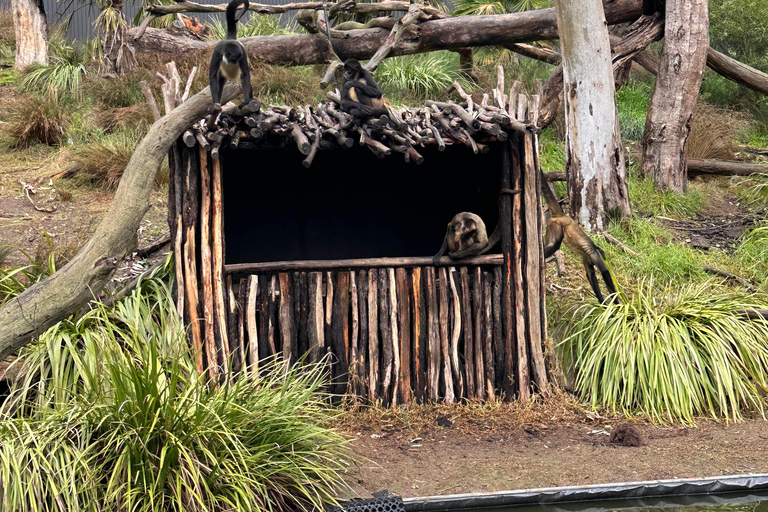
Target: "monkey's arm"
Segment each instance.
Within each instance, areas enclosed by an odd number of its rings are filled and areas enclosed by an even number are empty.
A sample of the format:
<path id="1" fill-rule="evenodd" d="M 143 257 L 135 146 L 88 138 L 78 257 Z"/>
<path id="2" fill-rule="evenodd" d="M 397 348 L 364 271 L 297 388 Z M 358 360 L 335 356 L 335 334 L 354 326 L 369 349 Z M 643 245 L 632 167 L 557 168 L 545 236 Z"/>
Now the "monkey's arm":
<path id="1" fill-rule="evenodd" d="M 488 240 L 484 243 L 478 243 L 467 248 L 459 251 L 450 252 L 449 255 L 452 259 L 461 259 L 477 255 L 482 254 L 488 250 Z"/>
<path id="2" fill-rule="evenodd" d="M 545 260 L 551 256 L 560 248 L 564 234 L 562 226 L 557 222 L 550 218 L 547 222 L 546 234 L 545 237 L 544 254 Z"/>
<path id="3" fill-rule="evenodd" d="M 361 93 L 369 98 L 380 98 L 383 94 L 379 87 L 376 85 L 370 85 L 365 82 L 357 80 L 350 82 L 351 86 L 355 88 L 358 93 L 358 99 Z"/>
<path id="4" fill-rule="evenodd" d="M 220 105 L 222 89 L 220 68 L 222 61 L 222 52 L 217 49 L 213 53 L 209 68 L 209 83 L 213 106 L 215 111 L 221 111 L 221 103 Z"/>
<path id="5" fill-rule="evenodd" d="M 243 104 L 241 104 L 241 108 L 249 103 L 252 99 L 252 92 L 249 69 L 248 61 L 247 56 L 244 51 L 242 58 L 239 61 L 239 65 L 241 73 L 241 86 L 244 98 Z"/>

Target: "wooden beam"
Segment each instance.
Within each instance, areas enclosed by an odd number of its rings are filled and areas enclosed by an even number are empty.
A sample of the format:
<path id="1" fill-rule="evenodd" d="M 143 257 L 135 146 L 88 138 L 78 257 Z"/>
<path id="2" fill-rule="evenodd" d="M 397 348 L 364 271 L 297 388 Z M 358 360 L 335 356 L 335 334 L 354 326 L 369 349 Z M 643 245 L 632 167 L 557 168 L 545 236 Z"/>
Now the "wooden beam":
<path id="1" fill-rule="evenodd" d="M 260 273 L 294 271 L 346 270 L 391 267 L 420 267 L 433 265 L 433 257 L 393 257 L 389 258 L 373 258 L 330 260 L 308 260 L 234 264 L 225 265 L 225 274 L 242 273 Z M 491 254 L 455 261 L 448 257 L 440 258 L 440 266 L 458 265 L 503 265 L 503 256 L 499 254 Z"/>

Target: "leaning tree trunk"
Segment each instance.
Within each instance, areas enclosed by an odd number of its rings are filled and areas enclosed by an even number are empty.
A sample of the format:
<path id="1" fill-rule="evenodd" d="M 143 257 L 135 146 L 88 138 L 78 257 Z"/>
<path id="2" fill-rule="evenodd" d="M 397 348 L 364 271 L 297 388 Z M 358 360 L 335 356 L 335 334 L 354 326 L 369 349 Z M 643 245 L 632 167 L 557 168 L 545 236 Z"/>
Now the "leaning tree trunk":
<path id="1" fill-rule="evenodd" d="M 601 0 L 559 0 L 556 4 L 558 28 L 562 47 L 566 121 L 566 168 L 569 175 L 568 187 L 571 199 L 571 212 L 575 213 L 580 223 L 590 230 L 601 231 L 606 227 L 605 214 L 615 212 L 622 216 L 629 216 L 631 212 L 627 189 L 626 172 L 619 131 L 610 45 L 606 20 Z"/>
<path id="2" fill-rule="evenodd" d="M 84 306 L 102 289 L 121 260 L 136 248 L 137 240 L 136 233 L 142 219 L 149 207 L 149 197 L 157 171 L 172 145 L 188 127 L 206 114 L 211 105 L 210 90 L 206 88 L 156 122 L 135 150 L 126 168 L 110 207 L 90 240 L 68 264 L 48 278 L 34 285 L 0 309 L 0 360 L 19 349 L 57 322 L 66 318 Z M 223 103 L 233 98 L 238 88 L 228 84 L 223 91 Z"/>
<path id="3" fill-rule="evenodd" d="M 643 173 L 654 180 L 660 188 L 683 193 L 687 184 L 687 171 L 685 156 L 691 120 L 695 107 L 706 63 L 709 46 L 707 0 L 667 0 L 666 7 L 665 37 L 664 48 L 651 106 L 647 115 L 643 143 Z"/>
<path id="4" fill-rule="evenodd" d="M 13 20 L 15 29 L 16 49 L 15 68 L 21 69 L 31 64 L 48 65 L 48 35 L 47 18 L 42 0 L 11 0 Z"/>

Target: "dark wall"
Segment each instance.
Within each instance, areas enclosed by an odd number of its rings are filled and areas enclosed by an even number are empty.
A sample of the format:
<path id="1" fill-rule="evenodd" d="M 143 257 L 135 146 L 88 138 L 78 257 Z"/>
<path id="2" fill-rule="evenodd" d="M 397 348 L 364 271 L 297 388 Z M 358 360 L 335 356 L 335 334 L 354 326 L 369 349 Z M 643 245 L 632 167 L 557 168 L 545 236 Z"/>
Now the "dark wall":
<path id="1" fill-rule="evenodd" d="M 286 150 L 243 150 L 222 152 L 226 257 L 226 264 L 290 260 L 412 256 L 431 256 L 440 248 L 447 224 L 457 212 L 470 211 L 482 216 L 490 234 L 498 220 L 497 196 L 500 186 L 501 148 L 497 145 L 486 155 L 475 155 L 466 147 L 449 147 L 442 153 L 432 149 L 418 148 L 425 158 L 423 165 L 405 164 L 400 154 L 379 160 L 365 147 L 319 152 L 309 170 L 301 166 L 303 156 L 293 148 Z"/>

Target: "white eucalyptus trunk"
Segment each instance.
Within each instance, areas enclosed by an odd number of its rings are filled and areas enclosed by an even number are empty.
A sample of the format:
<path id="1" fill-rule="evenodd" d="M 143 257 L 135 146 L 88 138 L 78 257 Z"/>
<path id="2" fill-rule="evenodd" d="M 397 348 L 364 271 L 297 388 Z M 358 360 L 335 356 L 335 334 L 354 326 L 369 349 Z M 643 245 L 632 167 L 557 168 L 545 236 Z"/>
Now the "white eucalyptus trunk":
<path id="1" fill-rule="evenodd" d="M 16 52 L 15 65 L 16 69 L 22 69 L 31 64 L 48 65 L 48 35 L 47 18 L 42 0 L 11 0 L 12 12 L 16 41 Z"/>
<path id="2" fill-rule="evenodd" d="M 602 231 L 607 226 L 606 213 L 629 217 L 631 212 L 627 190 L 626 171 L 619 130 L 608 28 L 601 0 L 557 0 L 556 5 L 558 28 L 562 48 L 566 123 L 566 167 L 572 214 L 587 230 Z"/>

